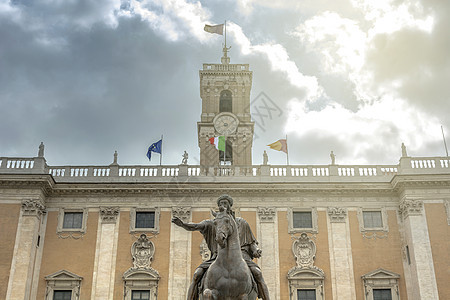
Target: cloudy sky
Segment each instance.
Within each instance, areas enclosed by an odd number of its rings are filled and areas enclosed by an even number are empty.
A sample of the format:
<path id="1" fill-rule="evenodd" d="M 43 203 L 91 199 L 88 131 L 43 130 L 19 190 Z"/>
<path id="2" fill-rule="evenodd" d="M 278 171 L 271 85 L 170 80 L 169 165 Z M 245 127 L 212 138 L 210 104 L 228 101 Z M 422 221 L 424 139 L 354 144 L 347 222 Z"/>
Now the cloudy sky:
<path id="1" fill-rule="evenodd" d="M 262 0 L 213 1 L 177 0 L 0 0 L 0 157 L 36 157 L 39 143 L 45 142 L 45 156 L 49 165 L 106 165 L 112 162 L 114 150 L 119 152 L 119 165 L 159 164 L 158 154 L 151 163 L 145 156 L 148 145 L 164 135 L 163 164 L 178 164 L 185 149 L 190 155 L 189 164 L 198 164 L 197 122 L 200 118 L 199 71 L 204 63 L 220 63 L 223 36 L 205 33 L 203 25 L 227 22 L 227 44 L 232 46 L 230 53 L 231 63 L 249 63 L 253 74 L 252 101 L 263 93 L 279 110 L 271 115 L 261 109 L 261 102 L 254 101 L 252 109 L 256 133 L 253 146 L 253 164 L 261 164 L 263 150 L 268 150 L 270 164 L 282 164 L 286 162 L 284 153 L 268 149 L 266 145 L 288 135 L 290 164 L 328 164 L 333 149 L 338 164 L 396 164 L 401 154 L 401 142 L 406 144 L 410 156 L 445 156 L 441 124 L 450 142 L 450 2 L 439 0 L 288 0 L 284 1 Z"/>

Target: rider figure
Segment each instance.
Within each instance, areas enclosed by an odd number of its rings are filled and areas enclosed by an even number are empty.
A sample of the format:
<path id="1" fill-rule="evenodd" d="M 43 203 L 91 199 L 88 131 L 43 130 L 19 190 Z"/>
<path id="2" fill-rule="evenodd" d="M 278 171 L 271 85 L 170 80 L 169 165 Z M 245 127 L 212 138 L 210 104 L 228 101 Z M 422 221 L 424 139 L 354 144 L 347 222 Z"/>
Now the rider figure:
<path id="1" fill-rule="evenodd" d="M 252 259 L 261 257 L 261 251 L 257 246 L 258 243 L 255 238 L 248 223 L 242 218 L 236 216 L 235 220 L 238 226 L 242 255 L 250 270 L 256 283 L 258 292 L 258 297 L 264 300 L 269 300 L 269 292 L 263 278 L 262 273 L 258 265 L 252 261 Z M 211 257 L 209 260 L 205 261 L 195 270 L 192 282 L 188 291 L 188 300 L 198 300 L 199 284 L 204 274 L 209 267 L 215 260 L 217 256 L 217 243 L 215 240 L 215 229 L 213 220 L 205 220 L 199 223 L 184 223 L 181 219 L 174 217 L 171 222 L 185 229 L 191 231 L 200 231 L 206 242 L 211 253 Z M 225 210 L 234 217 L 234 213 L 231 209 L 234 200 L 228 195 L 223 195 L 218 198 L 217 203 L 219 208 Z"/>

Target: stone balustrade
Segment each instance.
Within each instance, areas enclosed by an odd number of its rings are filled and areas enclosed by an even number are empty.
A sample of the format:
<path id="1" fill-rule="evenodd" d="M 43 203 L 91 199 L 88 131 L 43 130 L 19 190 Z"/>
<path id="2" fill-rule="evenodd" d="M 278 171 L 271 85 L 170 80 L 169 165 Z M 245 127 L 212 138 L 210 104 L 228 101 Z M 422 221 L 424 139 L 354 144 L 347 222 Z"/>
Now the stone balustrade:
<path id="1" fill-rule="evenodd" d="M 399 174 L 405 175 L 410 174 L 450 174 L 450 157 L 402 157 L 398 165 L 264 165 L 242 166 L 215 166 L 181 165 L 146 166 L 142 165 L 128 166 L 122 166 L 114 163 L 108 166 L 48 166 L 43 157 L 27 158 L 18 158 L 0 157 L 0 174 L 49 174 L 53 176 L 56 182 L 84 182 L 107 181 L 114 177 L 116 181 L 161 182 L 181 178 L 188 181 L 192 179 L 203 181 L 220 180 L 229 181 L 235 178 L 245 181 L 285 181 L 289 182 L 314 181 L 363 181 L 390 182 L 394 175 Z"/>
<path id="2" fill-rule="evenodd" d="M 241 71 L 249 71 L 249 64 L 203 64 L 203 70 L 206 71 L 230 71 L 234 72 Z"/>

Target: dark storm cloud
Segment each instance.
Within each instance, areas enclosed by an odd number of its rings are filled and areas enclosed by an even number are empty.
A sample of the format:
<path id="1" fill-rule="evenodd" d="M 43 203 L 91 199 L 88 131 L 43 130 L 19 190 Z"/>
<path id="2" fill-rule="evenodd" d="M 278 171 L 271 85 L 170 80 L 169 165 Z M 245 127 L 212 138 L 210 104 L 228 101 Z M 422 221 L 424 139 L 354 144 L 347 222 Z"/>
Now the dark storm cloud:
<path id="1" fill-rule="evenodd" d="M 221 55 L 221 37 L 202 32 L 203 23 L 221 23 L 225 18 L 242 30 L 243 37 L 229 31 L 228 42 L 232 47 L 230 54 L 232 63 L 249 63 L 253 74 L 252 100 L 264 91 L 282 111 L 282 115 L 255 126 L 256 134 L 253 147 L 254 163 L 260 163 L 267 144 L 284 137 L 289 131 L 291 163 L 328 163 L 330 150 L 334 150 L 340 162 L 365 161 L 395 163 L 399 145 L 404 137 L 416 146 L 409 152 L 424 155 L 436 155 L 438 144 L 435 137 L 425 140 L 420 137 L 447 114 L 450 106 L 443 101 L 449 97 L 449 71 L 448 4 L 424 2 L 424 14 L 434 14 L 434 28 L 430 33 L 407 28 L 381 34 L 374 38 L 363 70 L 375 76 L 371 89 L 390 87 L 391 82 L 401 82 L 401 86 L 392 86 L 388 94 L 400 97 L 404 104 L 378 101 L 383 95 L 361 101 L 361 84 L 354 80 L 356 72 L 344 74 L 323 69 L 325 52 L 342 64 L 338 38 L 315 44 L 300 40 L 292 33 L 308 20 L 331 10 L 348 19 L 343 30 L 353 30 L 356 24 L 364 36 L 374 23 L 365 17 L 366 12 L 346 1 L 328 2 L 269 1 L 247 2 L 212 1 L 201 3 L 196 1 L 180 2 L 176 5 L 163 1 L 16 1 L 0 4 L 0 102 L 4 113 L 0 121 L 0 156 L 34 156 L 41 141 L 46 143 L 46 157 L 50 165 L 110 164 L 114 150 L 119 150 L 119 164 L 148 164 L 145 154 L 148 145 L 164 135 L 164 164 L 179 164 L 183 150 L 188 150 L 191 164 L 198 163 L 197 122 L 200 118 L 201 106 L 198 71 L 204 63 L 218 63 Z M 286 163 L 282 153 L 268 151 L 270 163 Z M 404 111 L 404 115 L 375 119 L 393 110 Z M 287 121 L 297 117 L 306 122 L 295 126 Z M 156 155 L 152 165 L 160 162 Z"/>

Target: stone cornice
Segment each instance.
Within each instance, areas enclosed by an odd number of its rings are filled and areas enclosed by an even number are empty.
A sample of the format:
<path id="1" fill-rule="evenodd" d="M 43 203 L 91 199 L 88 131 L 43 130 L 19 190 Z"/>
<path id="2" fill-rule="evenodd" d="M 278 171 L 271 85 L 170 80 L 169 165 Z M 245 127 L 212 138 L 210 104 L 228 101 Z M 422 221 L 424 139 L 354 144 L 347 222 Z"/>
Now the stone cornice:
<path id="1" fill-rule="evenodd" d="M 51 175 L 47 174 L 0 174 L 0 188 L 9 188 L 32 189 L 39 189 L 47 196 L 51 194 L 56 184 L 54 180 Z"/>
<path id="2" fill-rule="evenodd" d="M 450 174 L 416 174 L 412 175 L 395 175 L 391 181 L 391 184 L 394 190 L 398 192 L 401 192 L 408 188 L 413 188 L 436 187 L 440 187 L 445 186 L 450 187 Z"/>
<path id="3" fill-rule="evenodd" d="M 148 195 L 159 196 L 192 194 L 205 195 L 216 195 L 221 193 L 225 190 L 229 193 L 236 195 L 297 195 L 315 195 L 320 194 L 328 196 L 364 196 L 371 195 L 393 197 L 398 196 L 388 184 L 379 183 L 343 184 L 321 183 L 309 184 L 287 183 L 262 183 L 258 182 L 252 183 L 220 182 L 205 183 L 195 182 L 147 183 L 110 183 L 58 183 L 52 191 L 52 196 L 79 195 L 87 194 L 91 195 L 102 194 L 127 195 Z"/>

